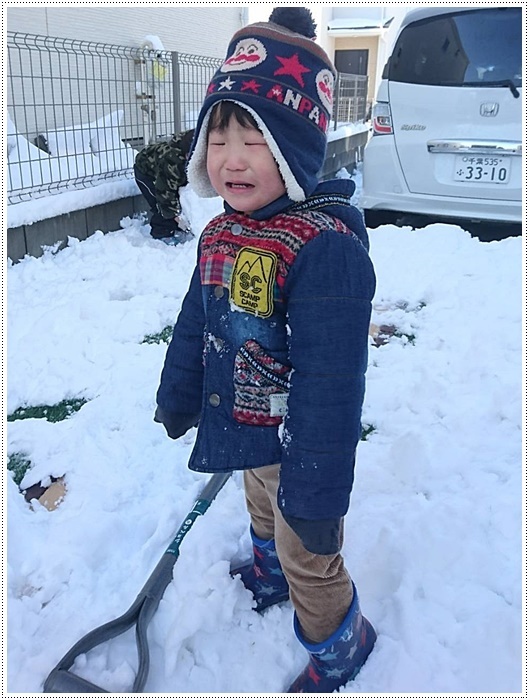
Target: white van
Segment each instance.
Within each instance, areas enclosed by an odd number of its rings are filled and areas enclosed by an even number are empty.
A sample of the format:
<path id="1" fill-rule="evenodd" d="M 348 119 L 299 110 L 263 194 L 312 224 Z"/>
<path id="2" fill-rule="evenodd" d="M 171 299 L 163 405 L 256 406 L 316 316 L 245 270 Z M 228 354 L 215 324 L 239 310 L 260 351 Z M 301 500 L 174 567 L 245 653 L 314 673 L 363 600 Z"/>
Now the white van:
<path id="1" fill-rule="evenodd" d="M 383 223 L 422 225 L 430 221 L 477 222 L 521 223 L 522 214 L 522 7 L 426 7 L 408 12 L 402 24 L 393 51 L 385 67 L 372 116 L 372 136 L 364 151 L 363 190 L 360 200 L 367 226 L 373 228 Z"/>

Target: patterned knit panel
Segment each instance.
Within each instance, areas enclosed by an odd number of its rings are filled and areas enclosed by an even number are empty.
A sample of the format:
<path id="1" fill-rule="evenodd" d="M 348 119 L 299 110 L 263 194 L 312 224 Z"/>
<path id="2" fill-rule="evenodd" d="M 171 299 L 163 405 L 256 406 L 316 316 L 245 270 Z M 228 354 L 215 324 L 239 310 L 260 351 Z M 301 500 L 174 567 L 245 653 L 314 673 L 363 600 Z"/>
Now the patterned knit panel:
<path id="1" fill-rule="evenodd" d="M 283 301 L 283 289 L 289 270 L 302 247 L 323 231 L 334 230 L 346 234 L 353 235 L 341 220 L 316 211 L 294 214 L 283 213 L 264 221 L 258 221 L 241 214 L 220 215 L 214 218 L 205 229 L 202 236 L 200 261 L 201 279 L 203 285 L 220 285 L 229 289 L 234 262 L 240 249 L 246 247 L 268 251 L 277 257 L 276 277 L 274 287 L 274 301 L 279 302 Z"/>
<path id="2" fill-rule="evenodd" d="M 235 394 L 233 416 L 238 422 L 252 425 L 269 426 L 280 425 L 286 412 L 286 401 L 288 396 L 290 367 L 284 365 L 266 353 L 262 347 L 255 340 L 248 340 L 237 352 L 234 370 L 234 386 Z"/>

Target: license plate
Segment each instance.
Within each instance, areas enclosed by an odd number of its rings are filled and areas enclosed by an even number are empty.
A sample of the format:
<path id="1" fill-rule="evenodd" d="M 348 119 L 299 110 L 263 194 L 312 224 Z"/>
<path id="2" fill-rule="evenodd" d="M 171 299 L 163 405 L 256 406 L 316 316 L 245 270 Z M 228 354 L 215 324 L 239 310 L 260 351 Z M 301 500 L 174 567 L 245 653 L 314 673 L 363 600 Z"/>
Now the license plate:
<path id="1" fill-rule="evenodd" d="M 482 183 L 507 184 L 510 178 L 511 160 L 507 157 L 484 156 L 462 155 L 456 157 L 454 173 L 454 180 L 459 181 Z"/>

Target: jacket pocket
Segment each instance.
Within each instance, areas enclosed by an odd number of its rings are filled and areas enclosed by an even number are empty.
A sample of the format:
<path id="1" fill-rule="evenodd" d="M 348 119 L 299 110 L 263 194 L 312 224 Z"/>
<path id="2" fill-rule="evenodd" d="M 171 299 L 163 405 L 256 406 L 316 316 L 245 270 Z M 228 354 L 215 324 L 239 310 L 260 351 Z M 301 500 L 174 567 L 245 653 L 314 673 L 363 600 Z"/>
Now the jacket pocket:
<path id="1" fill-rule="evenodd" d="M 234 388 L 235 392 L 233 416 L 240 423 L 259 426 L 276 426 L 281 424 L 283 417 L 286 413 L 289 388 L 288 378 L 290 373 L 290 368 L 267 354 L 258 342 L 254 340 L 248 340 L 239 349 L 236 355 L 234 369 Z"/>

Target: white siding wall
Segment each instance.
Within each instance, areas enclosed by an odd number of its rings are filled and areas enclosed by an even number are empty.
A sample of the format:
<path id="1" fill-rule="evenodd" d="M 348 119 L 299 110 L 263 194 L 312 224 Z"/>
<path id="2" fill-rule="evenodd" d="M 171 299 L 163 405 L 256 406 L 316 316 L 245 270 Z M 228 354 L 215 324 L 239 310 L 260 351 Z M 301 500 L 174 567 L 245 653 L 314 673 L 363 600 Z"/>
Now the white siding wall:
<path id="1" fill-rule="evenodd" d="M 154 103 L 148 100 L 138 101 L 134 87 L 141 78 L 139 66 L 126 59 L 100 59 L 84 54 L 75 59 L 63 53 L 13 50 L 12 71 L 16 78 L 8 82 L 10 115 L 19 131 L 32 141 L 37 135 L 51 130 L 94 121 L 118 109 L 126 111 L 121 126 L 122 136 L 133 139 L 142 138 L 147 142 L 146 124 L 151 124 L 145 114 L 153 114 Z M 240 6 L 115 6 L 100 7 L 93 4 L 84 5 L 74 3 L 63 7 L 7 7 L 7 30 L 14 32 L 128 47 L 140 48 L 146 36 L 158 36 L 166 50 L 222 60 L 232 35 L 247 21 L 247 11 Z M 156 94 L 156 124 L 148 135 L 149 140 L 173 133 L 171 82 L 153 83 L 151 71 L 147 83 L 140 83 L 144 92 Z M 192 125 L 213 69 L 206 65 L 193 72 L 185 71 L 185 98 L 182 110 L 180 126 L 187 129 Z M 42 75 L 50 76 L 48 63 L 53 67 L 54 80 L 46 79 L 39 81 L 39 68 L 46 70 Z M 91 78 L 101 70 L 101 86 L 96 86 L 97 78 Z M 113 70 L 116 81 L 108 80 Z M 72 81 L 67 80 L 72 69 Z M 83 95 L 76 99 L 77 90 Z M 31 79 L 34 71 L 37 80 Z"/>
<path id="2" fill-rule="evenodd" d="M 61 7 L 7 7 L 7 30 L 50 36 L 138 47 L 146 35 L 158 35 L 166 50 L 174 50 L 185 53 L 222 58 L 233 33 L 244 24 L 243 6 L 184 6 L 176 7 L 136 6 L 106 7 L 74 5 Z"/>

